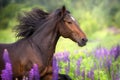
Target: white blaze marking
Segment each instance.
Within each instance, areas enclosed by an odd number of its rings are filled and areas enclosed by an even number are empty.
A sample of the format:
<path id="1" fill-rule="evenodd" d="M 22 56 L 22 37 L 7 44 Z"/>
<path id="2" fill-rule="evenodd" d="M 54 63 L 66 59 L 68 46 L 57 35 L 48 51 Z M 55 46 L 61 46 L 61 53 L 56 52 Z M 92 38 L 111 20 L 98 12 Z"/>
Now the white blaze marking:
<path id="1" fill-rule="evenodd" d="M 75 18 L 71 16 L 72 20 L 75 21 Z"/>

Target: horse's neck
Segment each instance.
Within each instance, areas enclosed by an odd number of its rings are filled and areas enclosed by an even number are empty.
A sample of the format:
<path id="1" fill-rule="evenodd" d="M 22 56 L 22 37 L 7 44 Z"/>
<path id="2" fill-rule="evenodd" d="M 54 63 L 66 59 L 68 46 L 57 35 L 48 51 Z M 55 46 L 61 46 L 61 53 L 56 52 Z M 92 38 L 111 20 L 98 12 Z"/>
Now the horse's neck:
<path id="1" fill-rule="evenodd" d="M 56 28 L 55 30 L 55 26 L 49 26 L 45 27 L 42 31 L 41 29 L 41 33 L 40 31 L 39 34 L 34 35 L 33 39 L 32 37 L 34 43 L 40 50 L 42 54 L 53 54 L 55 51 L 56 44 L 59 38 L 59 33 L 58 35 Z"/>

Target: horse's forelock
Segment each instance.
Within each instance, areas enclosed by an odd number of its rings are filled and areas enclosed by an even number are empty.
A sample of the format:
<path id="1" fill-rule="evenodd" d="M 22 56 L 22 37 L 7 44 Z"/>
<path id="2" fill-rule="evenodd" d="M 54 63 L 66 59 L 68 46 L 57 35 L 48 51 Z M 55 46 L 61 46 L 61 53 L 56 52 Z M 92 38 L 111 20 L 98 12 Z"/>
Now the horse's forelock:
<path id="1" fill-rule="evenodd" d="M 54 13 L 56 15 L 58 19 L 61 19 L 64 18 L 64 16 L 71 13 L 68 10 L 65 10 L 65 12 L 63 12 L 61 8 L 56 10 Z M 59 17 L 59 18 L 58 17 Z"/>

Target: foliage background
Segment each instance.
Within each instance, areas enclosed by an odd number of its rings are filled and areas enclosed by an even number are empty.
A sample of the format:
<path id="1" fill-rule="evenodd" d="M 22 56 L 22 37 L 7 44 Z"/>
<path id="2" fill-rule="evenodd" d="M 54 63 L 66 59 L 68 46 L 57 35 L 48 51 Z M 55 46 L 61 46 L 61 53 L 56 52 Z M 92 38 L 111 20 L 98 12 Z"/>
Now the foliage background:
<path id="1" fill-rule="evenodd" d="M 61 6 L 65 5 L 67 8 L 76 19 L 78 21 L 81 28 L 86 34 L 89 40 L 86 46 L 81 48 L 82 47 L 78 47 L 77 44 L 68 39 L 65 39 L 61 37 L 57 44 L 56 51 L 56 52 L 69 51 L 71 54 L 72 58 L 74 58 L 76 59 L 82 55 L 80 55 L 75 56 L 74 53 L 79 52 L 77 53 L 85 52 L 85 51 L 89 52 L 100 46 L 105 47 L 108 49 L 115 45 L 120 44 L 120 5 L 120 0 L 48 0 L 50 1 L 46 0 L 0 0 L 0 42 L 3 43 L 11 43 L 16 41 L 18 39 L 16 38 L 15 37 L 15 33 L 12 29 L 18 24 L 17 18 L 19 15 L 20 14 L 24 12 L 29 11 L 33 8 L 40 8 L 46 11 L 50 12 L 56 9 L 61 7 Z M 88 61 L 88 57 L 84 57 L 84 61 Z M 84 63 L 86 65 L 88 65 L 87 68 L 90 68 L 89 63 L 86 62 L 86 64 Z M 90 59 L 91 60 L 92 60 L 91 56 Z M 105 80 L 107 80 L 106 77 Z M 83 55 L 85 54 L 81 54 Z"/>
<path id="2" fill-rule="evenodd" d="M 109 48 L 115 44 L 119 43 L 119 37 L 120 29 L 119 31 L 120 25 L 120 4 L 119 6 L 120 0 L 59 0 L 50 0 L 48 4 L 48 0 L 28 0 L 30 1 L 24 0 L 0 0 L 0 42 L 6 42 L 4 43 L 14 42 L 16 41 L 15 34 L 12 30 L 17 23 L 17 16 L 22 13 L 28 11 L 29 11 L 33 8 L 40 8 L 46 11 L 50 12 L 62 6 L 62 5 L 66 5 L 67 8 L 78 21 L 81 27 L 87 35 L 89 40 L 88 45 L 84 48 L 93 48 L 100 45 L 104 46 Z M 75 43 L 70 40 L 65 39 L 61 38 L 58 44 L 59 45 L 57 49 L 59 51 L 66 49 L 67 49 L 68 51 L 69 47 L 71 51 L 76 50 L 78 50 L 78 46 L 73 46 L 73 48 L 70 48 L 71 44 L 72 45 L 76 45 Z M 68 45 L 66 45 L 64 46 L 59 44 L 64 44 L 64 43 Z M 62 46 L 64 47 L 61 47 Z"/>

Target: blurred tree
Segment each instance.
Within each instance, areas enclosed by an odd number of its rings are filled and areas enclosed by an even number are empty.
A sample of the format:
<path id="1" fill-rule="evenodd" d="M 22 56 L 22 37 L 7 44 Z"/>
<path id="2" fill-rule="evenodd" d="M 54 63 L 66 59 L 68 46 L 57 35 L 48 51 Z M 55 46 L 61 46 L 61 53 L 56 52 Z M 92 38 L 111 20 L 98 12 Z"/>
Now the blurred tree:
<path id="1" fill-rule="evenodd" d="M 120 28 L 120 22 L 119 24 L 120 20 L 120 7 L 119 3 L 120 5 L 120 0 L 111 0 L 110 7 L 109 15 L 111 20 L 110 25 L 115 26 L 119 28 Z"/>
<path id="2" fill-rule="evenodd" d="M 8 5 L 2 9 L 0 15 L 1 15 L 0 18 L 0 29 L 6 29 L 12 26 L 9 26 L 9 22 L 16 17 L 16 13 L 19 11 L 21 6 L 18 4 L 10 4 Z M 12 23 L 14 23 L 13 21 Z"/>
<path id="3" fill-rule="evenodd" d="M 71 11 L 72 13 L 81 24 L 84 28 L 88 30 L 87 26 L 89 26 L 90 33 L 104 27 L 113 26 L 120 26 L 118 23 L 120 19 L 119 13 L 120 9 L 120 0 L 48 0 L 30 0 L 0 0 L 0 12 L 1 10 L 0 17 L 0 29 L 2 25 L 2 27 L 6 27 L 6 29 L 10 25 L 5 25 L 8 24 L 11 20 L 11 18 L 15 18 L 14 17 L 18 11 L 27 11 L 34 7 L 38 7 L 51 12 L 52 11 L 62 6 L 62 5 L 66 5 L 67 9 Z M 20 8 L 19 5 L 22 5 Z M 93 26 L 95 27 L 92 27 Z M 94 31 L 91 31 L 92 30 Z"/>
<path id="4" fill-rule="evenodd" d="M 0 0 L 0 9 L 4 7 L 10 3 L 12 1 L 10 0 Z"/>
<path id="5" fill-rule="evenodd" d="M 15 3 L 21 3 L 25 2 L 25 0 L 15 0 Z"/>

